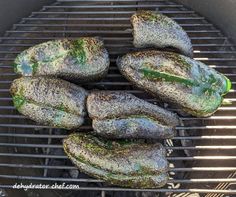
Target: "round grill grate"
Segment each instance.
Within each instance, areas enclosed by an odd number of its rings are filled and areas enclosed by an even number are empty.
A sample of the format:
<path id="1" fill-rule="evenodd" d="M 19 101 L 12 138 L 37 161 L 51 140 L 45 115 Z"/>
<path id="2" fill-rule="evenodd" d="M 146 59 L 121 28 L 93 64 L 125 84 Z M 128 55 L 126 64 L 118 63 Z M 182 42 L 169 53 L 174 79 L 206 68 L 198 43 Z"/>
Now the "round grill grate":
<path id="1" fill-rule="evenodd" d="M 85 2 L 81 0 L 59 0 L 51 6 L 44 6 L 39 12 L 33 12 L 28 18 L 23 18 L 21 22 L 14 25 L 12 30 L 6 32 L 5 36 L 0 38 L 0 69 L 1 73 L 0 86 L 0 145 L 1 149 L 0 156 L 0 168 L 1 188 L 11 188 L 14 183 L 49 183 L 60 182 L 79 184 L 81 190 L 94 190 L 90 195 L 115 196 L 115 191 L 123 192 L 127 191 L 140 192 L 160 192 L 164 195 L 179 193 L 205 193 L 209 197 L 215 193 L 219 196 L 224 193 L 236 194 L 236 190 L 233 187 L 236 181 L 235 173 L 236 169 L 235 163 L 236 157 L 235 152 L 236 146 L 235 123 L 236 99 L 235 94 L 236 72 L 236 60 L 234 47 L 224 35 L 203 17 L 197 15 L 194 11 L 186 9 L 184 6 L 163 0 L 117 0 L 109 1 L 89 0 Z M 146 9 L 157 10 L 177 21 L 188 33 L 192 41 L 194 49 L 194 58 L 203 62 L 223 73 L 233 81 L 233 88 L 225 99 L 232 103 L 222 106 L 211 118 L 198 118 L 181 115 L 184 125 L 177 128 L 179 134 L 173 139 L 165 142 L 171 167 L 169 183 L 165 188 L 150 190 L 133 189 L 114 187 L 80 173 L 70 162 L 64 154 L 62 149 L 61 140 L 70 132 L 36 124 L 18 113 L 13 106 L 9 91 L 10 83 L 17 77 L 13 71 L 12 63 L 17 54 L 29 47 L 48 40 L 66 37 L 74 38 L 82 36 L 101 36 L 110 54 L 111 64 L 107 77 L 100 82 L 83 84 L 86 89 L 121 90 L 132 93 L 139 97 L 177 112 L 177 109 L 161 103 L 149 95 L 131 85 L 119 72 L 116 66 L 115 61 L 118 56 L 133 50 L 131 27 L 129 20 L 131 14 L 140 9 Z M 89 119 L 81 128 L 80 131 L 91 131 L 91 126 Z"/>

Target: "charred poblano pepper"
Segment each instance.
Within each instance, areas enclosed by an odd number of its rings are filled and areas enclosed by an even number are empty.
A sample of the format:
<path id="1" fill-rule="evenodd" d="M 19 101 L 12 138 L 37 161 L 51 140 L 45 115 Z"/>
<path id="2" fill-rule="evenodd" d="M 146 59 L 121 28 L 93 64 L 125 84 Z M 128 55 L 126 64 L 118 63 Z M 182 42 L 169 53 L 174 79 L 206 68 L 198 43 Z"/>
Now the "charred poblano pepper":
<path id="1" fill-rule="evenodd" d="M 102 41 L 96 37 L 83 37 L 75 40 L 71 40 L 65 39 L 49 41 L 44 43 L 39 44 L 28 49 L 19 54 L 15 60 L 14 65 L 15 72 L 21 75 L 26 76 L 47 76 L 60 77 L 64 79 L 75 79 L 78 81 L 90 81 L 94 80 L 99 79 L 106 75 L 109 67 L 109 58 L 107 50 L 106 50 Z"/>
<path id="2" fill-rule="evenodd" d="M 159 143 L 148 144 L 141 142 L 113 141 L 106 141 L 91 135 L 81 134 L 70 134 L 63 142 L 64 151 L 71 160 L 81 171 L 86 173 L 91 176 L 101 179 L 109 183 L 116 185 L 135 188 L 156 188 L 164 186 L 168 179 L 168 163 L 165 156 L 166 152 L 163 146 Z"/>
<path id="3" fill-rule="evenodd" d="M 88 95 L 87 102 L 87 108 L 89 115 L 93 120 L 93 125 L 94 133 L 101 136 L 108 138 L 143 138 L 164 139 L 173 137 L 175 133 L 175 126 L 177 126 L 179 122 L 178 117 L 174 114 L 168 111 L 153 104 L 149 103 L 130 94 L 123 92 L 101 91 L 96 91 Z"/>
<path id="4" fill-rule="evenodd" d="M 42 124 L 62 128 L 68 129 L 77 128 L 83 123 L 85 114 L 85 105 L 87 94 L 87 92 L 82 88 L 66 81 L 60 79 L 44 77 L 21 77 L 21 78 L 14 80 L 11 86 L 10 91 L 13 98 L 13 102 L 18 111 L 33 120 Z"/>
<path id="5" fill-rule="evenodd" d="M 151 50 L 151 51 L 136 52 L 127 54 L 121 58 L 118 58 L 117 63 L 122 74 L 136 85 L 141 88 L 151 93 L 166 102 L 176 104 L 186 112 L 198 117 L 207 117 L 214 113 L 221 104 L 223 100 L 222 96 L 229 92 L 231 88 L 231 83 L 229 79 L 222 74 L 200 62 L 178 54 L 170 52 L 163 52 Z"/>
<path id="6" fill-rule="evenodd" d="M 164 48 L 168 48 L 168 47 L 177 49 L 181 53 L 187 56 L 192 57 L 193 55 L 193 51 L 191 41 L 186 32 L 182 28 L 182 27 L 173 20 L 164 15 L 157 13 L 159 12 L 153 11 L 142 10 L 137 12 L 131 17 L 131 21 L 133 28 L 133 36 L 134 38 L 133 43 L 135 47 L 140 48 L 151 47 Z"/>

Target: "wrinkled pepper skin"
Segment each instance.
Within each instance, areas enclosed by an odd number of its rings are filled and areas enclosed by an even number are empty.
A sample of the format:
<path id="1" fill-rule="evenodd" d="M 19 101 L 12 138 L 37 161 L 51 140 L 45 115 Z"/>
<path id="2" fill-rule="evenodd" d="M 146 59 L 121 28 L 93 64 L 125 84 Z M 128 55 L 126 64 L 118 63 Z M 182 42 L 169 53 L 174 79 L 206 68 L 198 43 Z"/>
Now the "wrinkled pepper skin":
<path id="1" fill-rule="evenodd" d="M 189 37 L 186 32 L 182 28 L 182 27 L 173 20 L 164 15 L 157 13 L 159 12 L 153 11 L 142 10 L 136 12 L 131 18 L 131 23 L 133 27 L 133 38 L 134 36 L 133 42 L 134 46 L 138 48 L 155 47 L 160 48 L 158 49 L 166 48 L 170 47 L 178 50 L 182 54 L 191 57 L 193 56 L 193 51 L 191 41 Z"/>
<path id="2" fill-rule="evenodd" d="M 118 58 L 117 63 L 121 73 L 129 80 L 139 87 L 151 93 L 163 101 L 175 104 L 188 113 L 198 117 L 206 117 L 213 114 L 221 104 L 223 100 L 222 96 L 229 92 L 231 85 L 230 80 L 222 74 L 200 62 L 189 58 L 185 56 L 170 52 L 165 52 L 150 50 L 151 51 L 136 52 L 127 54 L 121 58 Z"/>
<path id="3" fill-rule="evenodd" d="M 163 146 L 159 143 L 150 144 L 138 142 L 112 141 L 104 141 L 101 139 L 94 136 L 81 133 L 77 134 L 76 133 L 68 136 L 63 142 L 64 151 L 73 163 L 83 172 L 89 175 L 103 180 L 111 184 L 112 184 L 124 187 L 139 188 L 158 188 L 164 186 L 168 179 L 168 163 L 165 156 L 166 152 Z"/>
<path id="4" fill-rule="evenodd" d="M 84 117 L 86 113 L 85 102 L 86 102 L 87 92 L 82 88 L 69 82 L 60 79 L 44 77 L 21 77 L 21 78 L 14 80 L 11 86 L 10 90 L 13 100 L 14 105 L 19 112 L 31 119 L 39 123 L 59 128 L 72 129 L 78 128 L 84 121 Z"/>
<path id="5" fill-rule="evenodd" d="M 177 116 L 171 112 L 138 98 L 131 94 L 123 92 L 101 91 L 95 91 L 90 93 L 87 99 L 87 108 L 89 115 L 93 120 L 92 126 L 93 124 L 94 134 L 113 139 L 126 138 L 160 139 L 170 138 L 174 137 L 175 133 L 175 126 L 179 125 L 179 120 Z"/>
<path id="6" fill-rule="evenodd" d="M 82 37 L 75 40 L 71 40 L 65 39 L 49 41 L 44 43 L 39 44 L 28 49 L 19 54 L 16 58 L 14 64 L 14 68 L 15 72 L 23 76 L 46 76 L 59 77 L 65 79 L 76 79 L 76 81 L 82 82 L 91 81 L 95 80 L 100 79 L 106 75 L 108 71 L 110 62 L 108 53 L 104 46 L 103 41 L 96 37 Z"/>

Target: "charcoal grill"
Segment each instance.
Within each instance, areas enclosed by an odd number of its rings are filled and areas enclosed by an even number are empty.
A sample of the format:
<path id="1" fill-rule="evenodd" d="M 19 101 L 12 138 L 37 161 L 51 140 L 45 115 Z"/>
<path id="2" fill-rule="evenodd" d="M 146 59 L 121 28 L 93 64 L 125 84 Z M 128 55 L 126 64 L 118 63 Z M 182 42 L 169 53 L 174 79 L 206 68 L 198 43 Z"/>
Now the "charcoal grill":
<path id="1" fill-rule="evenodd" d="M 54 4 L 43 7 L 40 11 L 34 12 L 27 18 L 23 18 L 21 22 L 13 26 L 12 30 L 7 31 L 4 37 L 0 37 L 0 69 L 1 73 L 0 88 L 0 187 L 7 190 L 17 183 L 54 183 L 79 184 L 81 188 L 74 190 L 53 190 L 49 195 L 56 196 L 86 194 L 90 196 L 180 196 L 187 196 L 192 194 L 209 197 L 232 196 L 236 196 L 236 168 L 235 161 L 236 137 L 235 132 L 236 108 L 235 85 L 236 81 L 235 50 L 234 45 L 212 24 L 203 17 L 179 4 L 164 0 L 115 0 L 111 1 L 103 0 L 90 0 L 86 1 L 80 0 L 58 0 Z M 203 62 L 223 73 L 232 80 L 233 88 L 224 100 L 229 104 L 223 106 L 212 116 L 208 118 L 196 118 L 182 114 L 181 118 L 184 124 L 177 127 L 178 133 L 174 139 L 163 142 L 168 150 L 168 158 L 171 169 L 169 183 L 162 189 L 133 189 L 116 187 L 106 184 L 102 181 L 87 176 L 77 171 L 64 154 L 62 148 L 62 139 L 70 132 L 36 124 L 18 113 L 12 105 L 12 100 L 9 94 L 9 87 L 13 79 L 17 77 L 13 71 L 12 63 L 16 55 L 25 49 L 38 43 L 49 40 L 66 37 L 75 38 L 81 36 L 101 36 L 110 54 L 111 64 L 107 77 L 100 82 L 83 84 L 86 89 L 120 90 L 132 93 L 148 101 L 178 112 L 176 108 L 164 104 L 131 85 L 119 72 L 115 63 L 117 56 L 133 51 L 131 27 L 129 20 L 131 14 L 140 9 L 157 10 L 177 21 L 187 32 L 192 40 L 194 51 L 194 58 Z M 91 122 L 87 119 L 85 124 L 79 129 L 82 131 L 91 131 Z M 34 190 L 39 193 L 44 191 Z"/>

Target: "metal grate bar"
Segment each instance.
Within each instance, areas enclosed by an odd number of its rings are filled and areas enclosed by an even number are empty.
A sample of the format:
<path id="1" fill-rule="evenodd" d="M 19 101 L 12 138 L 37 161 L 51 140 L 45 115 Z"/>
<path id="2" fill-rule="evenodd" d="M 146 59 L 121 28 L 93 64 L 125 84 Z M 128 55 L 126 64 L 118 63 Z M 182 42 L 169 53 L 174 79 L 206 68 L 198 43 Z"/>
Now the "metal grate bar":
<path id="1" fill-rule="evenodd" d="M 35 24 L 31 23 L 25 24 L 27 23 L 22 23 L 20 24 L 15 24 L 12 26 L 17 27 L 49 27 L 98 27 L 96 26 L 103 27 L 131 27 L 131 25 L 129 24 L 97 24 L 98 23 L 94 24 L 45 24 L 47 23 L 41 24 Z M 196 24 L 198 23 L 190 24 L 184 24 L 178 23 L 183 27 L 211 27 L 214 25 L 210 24 Z"/>
<path id="2" fill-rule="evenodd" d="M 65 21 L 65 20 L 69 21 L 73 20 L 78 21 L 91 21 L 89 20 L 96 21 L 102 21 L 100 20 L 107 21 L 129 21 L 130 19 L 130 17 L 109 17 L 101 18 L 103 17 L 97 18 L 98 17 L 81 18 L 61 18 L 57 17 L 45 18 L 35 17 L 33 18 L 24 18 L 22 19 L 26 21 L 28 20 L 32 21 L 33 20 L 39 21 L 37 20 L 44 21 L 52 21 L 50 20 L 57 21 Z M 203 17 L 169 17 L 175 20 L 202 20 L 205 18 Z"/>
<path id="3" fill-rule="evenodd" d="M 184 6 L 182 5 L 162 5 L 154 4 L 150 5 L 142 4 L 144 5 L 138 4 L 140 5 L 82 5 L 72 6 L 74 5 L 68 6 L 44 6 L 45 9 L 72 9 L 85 8 L 94 9 L 98 9 L 103 8 L 101 9 L 108 8 L 114 8 L 112 9 L 118 8 L 122 8 L 126 9 L 131 8 L 181 8 Z"/>
<path id="4" fill-rule="evenodd" d="M 231 65 L 227 66 L 221 65 L 209 65 L 209 67 L 214 68 L 221 68 L 228 69 L 232 69 L 236 68 L 236 66 L 234 65 L 229 66 Z M 13 66 L 1 65 L 0 64 L 0 68 L 13 68 Z M 117 70 L 117 68 L 115 67 L 111 67 L 110 70 Z M 235 84 L 236 82 L 232 81 L 234 82 L 230 82 L 233 84 Z"/>
<path id="5" fill-rule="evenodd" d="M 165 146 L 166 149 L 175 150 L 203 150 L 207 149 L 216 150 L 223 150 L 236 149 L 236 146 L 224 146 L 226 145 L 215 146 L 211 145 L 213 146 L 196 146 L 192 147 L 186 146 L 174 146 L 176 147 Z M 17 147 L 37 148 L 62 148 L 64 147 L 60 144 L 27 144 L 9 143 L 0 143 L 0 146 Z"/>
<path id="6" fill-rule="evenodd" d="M 65 37 L 30 37 L 32 38 L 28 37 L 0 37 L 0 40 L 45 40 L 60 39 Z M 104 35 L 103 40 L 107 41 L 112 40 L 112 41 L 117 40 L 132 41 L 132 37 L 131 36 L 129 37 L 107 37 L 105 36 Z M 208 40 L 225 40 L 228 38 L 221 36 L 223 37 L 200 37 L 201 39 Z M 193 40 L 199 40 L 199 37 L 191 37 L 190 35 L 190 39 Z M 74 37 L 72 36 L 69 38 L 74 39 L 78 37 Z M 221 44 L 221 46 L 224 46 L 224 44 Z"/>
<path id="7" fill-rule="evenodd" d="M 193 160 L 191 161 L 200 160 L 214 160 L 236 160 L 236 156 L 201 156 L 187 157 L 189 156 L 183 157 L 168 157 L 167 155 L 167 159 L 171 161 L 182 160 Z M 40 154 L 31 154 L 9 153 L 0 153 L 0 158 L 1 156 L 6 157 L 17 157 L 34 158 L 43 158 L 60 159 L 68 159 L 68 157 L 64 155 L 58 155 Z"/>
<path id="8" fill-rule="evenodd" d="M 33 30 L 9 30 L 11 31 L 7 31 L 7 33 L 37 33 L 37 34 L 41 33 L 45 34 L 52 33 L 75 33 L 79 34 L 80 33 L 84 33 L 88 34 L 92 33 L 113 34 L 131 34 L 131 29 L 130 31 L 126 31 L 110 30 L 37 30 L 39 31 Z M 217 30 L 186 30 L 187 33 L 219 33 L 219 31 Z"/>
<path id="9" fill-rule="evenodd" d="M 119 15 L 120 14 L 132 14 L 136 12 L 134 11 L 74 11 L 70 12 L 62 11 L 44 11 L 39 12 L 32 12 L 33 15 L 40 14 L 45 15 L 56 14 L 60 14 L 65 15 L 63 14 L 72 15 L 91 15 L 89 14 L 96 15 L 113 14 Z M 160 10 L 159 12 L 163 14 L 192 14 L 196 13 L 194 11 L 184 10 L 170 10 L 164 11 L 166 10 Z"/>
<path id="10" fill-rule="evenodd" d="M 44 134 L 25 134 L 7 133 L 0 133 L 0 136 L 10 137 L 14 137 L 31 138 L 56 138 L 61 139 L 66 137 L 68 135 L 60 135 L 52 134 L 54 135 Z M 173 140 L 207 140 L 211 139 L 218 140 L 224 139 L 225 140 L 235 140 L 236 138 L 236 136 L 234 135 L 229 135 L 225 136 L 221 135 L 217 136 L 211 135 L 213 136 L 197 136 L 179 137 L 174 137 Z"/>
<path id="11" fill-rule="evenodd" d="M 227 111 L 236 110 L 236 107 L 219 107 L 217 111 Z M 0 106 L 0 109 L 15 109 L 15 107 L 13 106 Z M 141 94 L 144 92 L 138 91 L 133 91 L 129 90 L 131 91 L 127 91 L 125 92 L 136 94 Z M 175 108 L 166 108 L 167 110 L 178 111 L 181 109 Z M 121 91 L 119 90 L 113 90 L 116 91 Z M 6 91 L 7 93 L 9 92 L 7 91 Z"/>
<path id="12" fill-rule="evenodd" d="M 137 94 L 139 93 L 143 93 L 143 91 L 139 90 L 127 90 L 126 92 Z M 0 89 L 0 92 L 9 92 L 9 89 Z M 111 78 L 116 77 L 120 77 L 115 75 L 110 75 L 110 77 L 108 74 L 108 77 Z M 233 89 L 229 91 L 229 93 L 233 93 L 236 91 Z M 232 75 L 233 74 L 227 74 L 229 75 L 225 74 L 227 76 L 236 76 L 236 74 Z M 2 75 L 4 76 L 8 76 L 9 75 Z M 122 91 L 120 90 L 114 90 L 117 91 Z M 10 75 L 10 76 L 14 76 L 15 75 Z M 15 73 L 16 77 L 17 75 Z"/>
<path id="13" fill-rule="evenodd" d="M 236 53 L 236 51 L 228 51 L 224 50 L 220 51 L 216 51 L 212 50 L 212 51 L 194 50 L 193 53 L 200 54 L 232 54 Z M 119 47 L 127 47 L 127 48 L 123 50 L 127 51 L 125 50 L 129 50 L 131 49 L 130 45 L 108 45 L 107 48 L 117 47 L 121 46 Z M 17 54 L 22 52 L 22 50 L 19 51 L 15 50 L 17 51 L 12 50 L 12 51 L 7 50 L 5 51 L 0 51 L 0 53 L 13 54 Z M 33 44 L 29 44 L 27 45 L 21 45 L 23 46 L 19 45 L 21 47 L 30 47 L 35 45 Z M 17 43 L 16 45 L 12 44 L 5 44 L 7 45 L 6 46 L 12 47 L 18 47 Z M 118 67 L 111 67 L 113 69 Z M 210 66 L 215 66 L 213 65 L 207 65 Z M 231 65 L 230 67 L 233 66 L 235 65 Z M 5 46 L 4 45 L 0 45 L 1 46 Z"/>
<path id="14" fill-rule="evenodd" d="M 63 181 L 80 182 L 103 182 L 105 181 L 94 179 L 80 179 L 68 178 L 64 178 L 46 177 L 37 177 L 25 176 L 7 175 L 0 175 L 0 178 L 17 179 L 34 180 L 49 181 L 47 180 L 54 181 Z M 217 178 L 219 179 L 190 179 L 192 180 L 184 179 L 179 179 L 173 180 L 169 179 L 168 182 L 169 183 L 189 183 L 193 182 L 198 183 L 203 183 L 205 182 L 210 183 L 227 182 L 235 182 L 236 180 L 231 178 L 227 179 Z"/>
<path id="15" fill-rule="evenodd" d="M 16 55 L 20 52 L 16 52 L 12 51 L 13 52 L 5 51 L 0 51 L 0 54 L 5 54 Z M 216 59 L 212 58 L 207 58 L 209 59 L 201 58 L 193 58 L 197 60 L 199 59 L 203 59 L 205 60 L 200 60 L 203 61 L 216 61 Z M 109 54 L 112 55 L 117 55 L 121 54 L 120 52 L 112 51 L 111 50 Z M 219 61 L 235 61 L 235 59 L 231 58 L 227 59 L 222 59 Z M 122 54 L 124 54 L 130 50 L 128 49 L 124 49 L 122 52 Z M 203 52 L 194 52 L 194 54 L 206 54 Z M 219 52 L 216 53 L 212 52 L 208 53 L 207 51 L 207 54 L 219 54 Z M 235 51 L 233 51 L 229 53 L 228 54 L 231 54 L 236 53 Z M 113 69 L 117 69 L 117 67 L 113 67 Z M 114 61 L 115 61 L 115 59 L 111 59 Z M 225 54 L 226 54 L 228 53 L 226 51 Z"/>
<path id="16" fill-rule="evenodd" d="M 192 117 L 180 117 L 180 119 L 184 121 L 193 120 L 232 120 L 236 119 L 236 116 L 213 116 L 204 118 Z M 17 118 L 21 119 L 21 118 L 25 119 L 26 117 L 22 115 L 10 115 L 0 114 L 0 118 Z M 1 98 L 0 100 L 4 100 L 9 101 L 13 99 L 11 98 Z"/>
<path id="17" fill-rule="evenodd" d="M 202 51 L 196 50 L 195 49 L 194 54 L 232 54 L 236 53 L 236 51 Z M 0 54 L 18 54 L 22 52 L 23 51 L 15 51 L 11 50 L 13 51 L 0 51 Z M 220 66 L 223 68 L 233 68 L 236 66 L 234 65 L 230 66 Z M 213 65 L 207 65 L 210 67 L 221 67 L 218 65 L 219 66 Z M 115 69 L 119 69 L 116 67 L 111 67 L 111 70 Z M 128 50 L 130 49 L 124 49 L 124 51 Z M 115 54 L 120 54 L 118 53 L 112 53 Z M 32 44 L 31 46 L 33 46 Z M 117 47 L 116 45 L 115 47 Z"/>
<path id="18" fill-rule="evenodd" d="M 15 168 L 28 168 L 45 169 L 43 168 L 50 169 L 77 169 L 77 167 L 73 166 L 64 165 L 60 166 L 54 166 L 56 165 L 51 166 L 47 165 L 32 165 L 20 164 L 16 164 L 2 163 L 1 162 L 0 167 Z M 191 172 L 208 171 L 236 171 L 236 168 L 234 167 L 203 167 L 185 168 L 171 168 L 170 166 L 170 171 L 173 172 Z"/>
<path id="19" fill-rule="evenodd" d="M 8 133 L 0 133 L 0 136 L 9 137 L 16 137 L 31 138 L 59 138 L 61 139 L 66 137 L 68 135 L 60 135 L 52 134 L 54 135 L 44 134 L 24 134 Z"/>
<path id="20" fill-rule="evenodd" d="M 200 133 L 200 130 L 216 130 L 221 129 L 228 130 L 232 130 L 236 129 L 236 125 L 231 126 L 227 125 L 211 125 L 207 126 L 203 126 L 183 127 L 177 127 L 176 130 L 194 130 L 196 132 L 195 130 L 199 130 Z M 32 125 L 26 124 L 28 125 L 22 124 L 0 124 L 0 127 L 17 128 L 56 128 L 51 126 L 36 125 Z M 80 130 L 92 130 L 92 127 L 90 126 L 82 126 L 81 125 Z"/>
<path id="21" fill-rule="evenodd" d="M 5 137 L 16 137 L 21 138 L 19 137 L 26 138 L 49 138 L 62 139 L 66 137 L 68 135 L 60 135 L 52 134 L 54 135 L 44 134 L 25 134 L 7 133 L 0 133 L 0 136 Z M 174 137 L 173 140 L 210 140 L 208 139 L 220 140 L 224 139 L 225 140 L 234 140 L 236 139 L 236 135 L 226 135 L 228 136 L 221 135 L 217 136 L 212 135 L 210 136 L 197 136 L 179 137 Z"/>
<path id="22" fill-rule="evenodd" d="M 65 2 L 63 3 L 68 2 L 85 2 L 82 0 L 59 0 L 56 2 Z M 110 2 L 108 3 L 112 2 L 109 0 L 87 0 L 87 2 Z M 133 0 L 112 0 L 113 3 L 114 2 L 133 2 Z M 165 0 L 149 0 L 149 2 L 165 2 Z M 147 0 L 136 0 L 138 1 L 134 1 L 137 2 L 144 2 Z"/>
<path id="23" fill-rule="evenodd" d="M 105 85 L 110 86 L 108 85 L 117 86 L 121 86 L 119 85 L 126 86 L 131 86 L 133 85 L 128 82 L 98 82 L 92 83 L 92 82 L 90 83 L 86 83 L 83 85 Z M 0 84 L 11 84 L 12 82 L 12 80 L 8 80 L 4 81 L 0 81 Z M 0 91 L 5 92 L 9 92 L 9 88 L 8 91 L 5 89 L 2 90 L 1 88 Z M 114 77 L 118 77 L 113 75 L 109 75 L 107 76 L 111 78 Z M 236 91 L 235 90 L 233 89 L 228 92 L 232 93 Z M 235 85 L 236 82 L 231 83 L 234 85 Z M 15 76 L 13 75 L 5 75 L 8 76 Z M 236 100 L 235 99 L 233 100 L 231 99 L 232 102 Z M 223 99 L 226 100 L 230 100 L 228 99 Z M 118 69 L 113 69 L 116 70 Z M 232 75 L 227 75 L 230 76 Z M 136 93 L 138 92 L 133 92 Z M 12 68 L 11 66 L 10 68 Z"/>
<path id="24" fill-rule="evenodd" d="M 214 61 L 212 62 L 219 61 L 236 61 L 236 58 L 207 58 L 209 59 L 203 58 L 195 58 L 193 59 L 198 60 L 203 62 Z M 0 58 L 0 61 L 14 61 L 14 58 Z M 109 74 L 106 76 L 111 77 L 111 76 L 118 77 L 122 75 L 120 74 L 112 74 L 112 75 L 110 74 L 109 76 Z M 235 73 L 231 74 L 233 73 L 226 73 L 223 75 L 230 76 L 236 76 L 236 74 Z M 17 75 L 14 73 L 3 73 L 3 75 Z M 109 60 L 112 62 L 116 62 L 116 59 L 112 58 Z"/>
<path id="25" fill-rule="evenodd" d="M 219 107 L 217 111 L 235 111 L 236 109 L 236 107 Z M 16 108 L 12 106 L 0 106 L 0 109 L 11 110 Z M 167 110 L 176 111 L 174 112 L 181 111 L 180 109 L 170 108 L 166 108 Z M 209 129 L 210 127 L 202 127 L 202 129 Z M 29 125 L 29 128 L 33 128 L 31 127 L 35 125 Z M 218 129 L 216 128 L 212 127 L 210 128 L 213 129 Z M 3 126 L 3 124 L 0 124 L 0 126 Z M 6 128 L 8 126 L 7 124 Z M 52 127 L 47 127 L 50 128 Z M 80 127 L 83 128 L 85 127 Z M 10 128 L 10 125 L 9 126 Z"/>
<path id="26" fill-rule="evenodd" d="M 233 47 L 236 45 L 228 44 L 193 44 L 193 47 L 209 47 L 207 48 L 214 47 L 225 47 L 225 48 L 229 47 Z M 17 43 L 7 43 L 1 44 L 0 42 L 0 46 L 9 47 L 30 47 L 35 45 L 36 43 L 19 44 Z M 119 44 L 121 43 L 116 43 L 110 44 L 109 43 L 105 44 L 107 48 L 115 47 L 130 47 L 131 49 L 132 45 L 132 44 L 127 43 Z M 196 52 L 200 50 L 194 50 Z M 232 51 L 226 51 L 230 53 Z M 23 37 L 18 37 L 19 39 Z M 5 40 L 9 40 L 11 39 L 7 39 Z"/>
<path id="27" fill-rule="evenodd" d="M 0 40 L 49 40 L 62 39 L 65 37 L 31 37 L 33 38 L 25 37 L 0 37 Z M 103 37 L 103 40 L 107 41 L 112 40 L 118 41 L 122 40 L 127 41 L 132 41 L 132 38 L 130 37 Z M 226 40 L 226 37 L 200 37 L 203 40 Z M 224 44 L 193 44 L 193 48 L 195 46 L 217 46 L 221 47 L 228 46 Z M 191 40 L 199 40 L 199 37 L 192 37 L 190 35 Z M 71 36 L 70 39 L 75 39 L 78 37 L 75 37 Z M 229 46 L 233 46 L 234 45 L 227 45 Z M 130 43 L 131 45 L 131 42 Z"/>
<path id="28" fill-rule="evenodd" d="M 184 193 L 182 192 L 190 193 L 197 193 L 195 192 L 202 193 L 207 193 L 226 194 L 236 194 L 236 190 L 228 190 L 210 189 L 145 189 L 146 192 L 163 192 L 163 193 L 167 192 Z M 142 189 L 137 189 L 119 188 L 115 187 L 117 188 L 97 187 L 81 187 L 77 188 L 73 188 L 70 190 L 77 190 L 100 191 L 111 191 L 118 192 L 116 191 L 129 192 L 140 192 L 144 190 Z M 0 185 L 0 188 L 9 189 L 13 188 L 12 187 L 12 185 Z M 45 188 L 48 190 L 57 190 L 54 188 Z M 65 188 L 64 188 L 61 190 L 69 190 Z"/>

